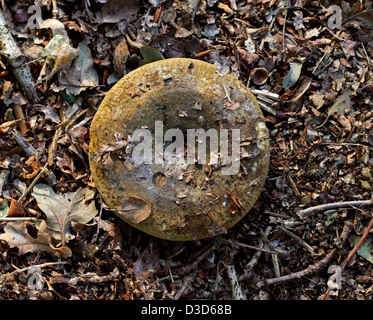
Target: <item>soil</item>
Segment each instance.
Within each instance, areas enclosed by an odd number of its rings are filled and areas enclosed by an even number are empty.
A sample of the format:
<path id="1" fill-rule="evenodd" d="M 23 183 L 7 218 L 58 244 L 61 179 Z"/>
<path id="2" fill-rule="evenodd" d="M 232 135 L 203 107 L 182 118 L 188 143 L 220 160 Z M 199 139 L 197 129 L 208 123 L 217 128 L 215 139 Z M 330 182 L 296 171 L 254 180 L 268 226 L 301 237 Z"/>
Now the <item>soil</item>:
<path id="1" fill-rule="evenodd" d="M 47 300 L 187 300 L 196 299 L 219 300 L 241 299 L 256 300 L 371 300 L 373 293 L 373 240 L 371 226 L 372 212 L 369 205 L 357 206 L 346 205 L 337 209 L 326 208 L 300 219 L 299 211 L 306 208 L 333 203 L 371 199 L 373 181 L 371 152 L 373 144 L 372 83 L 373 72 L 372 7 L 371 1 L 253 1 L 158 1 L 126 1 L 119 6 L 117 0 L 51 1 L 16 1 L 3 1 L 2 11 L 18 46 L 27 59 L 40 101 L 34 102 L 23 91 L 6 60 L 0 60 L 0 175 L 1 179 L 0 236 L 0 300 L 42 299 Z M 181 57 L 200 59 L 214 64 L 219 74 L 232 73 L 251 89 L 260 102 L 270 135 L 271 162 L 266 183 L 253 209 L 233 228 L 214 238 L 183 242 L 173 242 L 152 237 L 124 223 L 104 204 L 95 188 L 88 164 L 89 129 L 91 120 L 106 93 L 123 74 L 162 56 L 166 58 Z M 63 212 L 54 211 L 55 206 L 73 200 L 79 189 L 85 200 Z M 32 4 L 40 8 L 42 23 L 33 14 L 27 11 Z M 92 216 L 79 214 L 75 221 L 69 214 L 88 209 Z M 63 35 L 61 42 L 53 48 L 57 33 Z M 363 236 L 358 251 L 351 251 Z M 37 189 L 26 192 L 33 181 Z M 40 196 L 41 192 L 50 192 L 50 197 Z M 327 10 L 332 4 L 337 5 L 334 11 Z M 24 138 L 21 144 L 14 133 Z M 44 166 L 46 174 L 38 176 Z M 16 221 L 7 221 L 10 216 Z"/>

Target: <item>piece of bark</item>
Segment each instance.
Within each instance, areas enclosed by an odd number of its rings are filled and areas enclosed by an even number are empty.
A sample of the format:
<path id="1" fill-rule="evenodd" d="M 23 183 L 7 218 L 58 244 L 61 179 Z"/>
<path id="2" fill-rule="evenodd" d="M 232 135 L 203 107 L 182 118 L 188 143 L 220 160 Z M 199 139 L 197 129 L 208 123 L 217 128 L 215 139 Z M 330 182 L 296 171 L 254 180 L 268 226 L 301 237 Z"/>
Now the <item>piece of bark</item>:
<path id="1" fill-rule="evenodd" d="M 17 45 L 8 27 L 2 11 L 0 10 L 0 53 L 4 58 L 10 67 L 22 88 L 25 94 L 31 101 L 35 103 L 39 100 L 35 87 L 35 84 L 31 74 L 29 66 L 26 64 L 27 62 L 26 58 L 21 51 Z"/>

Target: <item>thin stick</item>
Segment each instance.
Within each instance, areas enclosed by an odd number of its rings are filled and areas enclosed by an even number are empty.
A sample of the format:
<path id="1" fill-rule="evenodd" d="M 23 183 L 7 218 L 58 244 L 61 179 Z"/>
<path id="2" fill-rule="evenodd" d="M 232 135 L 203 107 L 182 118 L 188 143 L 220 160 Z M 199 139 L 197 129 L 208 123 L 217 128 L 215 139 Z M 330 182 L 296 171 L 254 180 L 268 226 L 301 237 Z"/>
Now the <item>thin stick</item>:
<path id="1" fill-rule="evenodd" d="M 5 59 L 8 64 L 11 68 L 19 83 L 24 91 L 26 96 L 34 102 L 39 100 L 37 93 L 34 87 L 35 85 L 34 81 L 31 74 L 29 66 L 24 64 L 27 60 L 19 48 L 10 31 L 5 20 L 2 10 L 0 8 L 0 53 Z"/>
<path id="2" fill-rule="evenodd" d="M 285 227 L 279 226 L 279 228 L 283 231 L 289 236 L 291 237 L 299 243 L 305 248 L 312 254 L 315 255 L 315 253 L 312 247 L 302 239 L 298 236 L 292 232 L 286 229 Z"/>
<path id="3" fill-rule="evenodd" d="M 28 130 L 25 119 L 23 111 L 21 105 L 17 104 L 14 104 L 13 109 L 15 117 L 17 120 L 21 120 L 18 124 L 18 128 L 19 128 L 22 134 L 23 134 Z"/>
<path id="4" fill-rule="evenodd" d="M 350 260 L 356 252 L 361 245 L 365 240 L 373 226 L 373 218 L 372 218 L 368 226 L 364 232 L 364 233 L 358 242 L 355 246 L 350 252 L 349 254 L 344 261 L 340 264 L 340 268 L 341 272 L 342 272 Z M 327 300 L 328 296 L 330 292 L 330 288 L 328 288 L 328 289 L 324 295 L 323 294 L 322 300 Z"/>
<path id="5" fill-rule="evenodd" d="M 365 240 L 373 226 L 373 218 L 372 218 L 368 226 L 361 237 L 357 244 L 355 246 L 351 251 L 344 261 L 341 263 L 340 267 L 342 272 L 352 257 L 354 255 L 361 245 Z"/>
<path id="6" fill-rule="evenodd" d="M 37 182 L 48 170 L 46 166 L 47 165 L 45 165 L 29 186 L 21 196 L 18 201 L 20 204 L 25 197 L 32 189 Z"/>
<path id="7" fill-rule="evenodd" d="M 334 257 L 338 250 L 334 249 L 329 253 L 328 253 L 324 259 L 317 263 L 313 265 L 312 265 L 305 269 L 291 274 L 275 278 L 268 279 L 264 281 L 257 284 L 259 288 L 265 285 L 271 285 L 284 282 L 291 280 L 298 279 L 313 274 L 319 270 L 323 269 L 324 267 L 330 263 L 330 262 Z"/>
<path id="8" fill-rule="evenodd" d="M 287 18 L 288 8 L 287 8 L 289 1 L 287 1 L 285 11 L 285 13 L 283 25 L 282 36 L 283 52 L 285 51 L 285 38 L 286 24 Z"/>
<path id="9" fill-rule="evenodd" d="M 281 276 L 279 264 L 277 253 L 274 249 L 270 243 L 270 242 L 265 233 L 261 231 L 261 233 L 264 239 L 265 243 L 265 247 L 269 248 L 268 249 L 273 251 L 274 253 L 271 254 L 273 265 L 275 275 L 277 278 Z"/>
<path id="10" fill-rule="evenodd" d="M 298 216 L 302 219 L 309 217 L 309 216 L 318 212 L 323 211 L 334 209 L 345 208 L 354 207 L 367 206 L 372 205 L 372 200 L 358 200 L 356 201 L 348 201 L 332 203 L 325 204 L 316 206 L 301 210 L 296 212 Z"/>
<path id="11" fill-rule="evenodd" d="M 7 181 L 8 177 L 10 173 L 10 171 L 5 169 L 2 169 L 0 172 L 0 197 L 2 196 L 3 192 L 3 188 L 5 184 Z"/>
<path id="12" fill-rule="evenodd" d="M 232 290 L 232 299 L 235 300 L 246 300 L 246 298 L 242 291 L 241 287 L 237 278 L 236 269 L 235 271 L 234 265 L 230 264 L 228 265 L 226 265 L 227 271 L 228 276 L 231 284 Z"/>
<path id="13" fill-rule="evenodd" d="M 34 217 L 0 217 L 0 222 L 4 222 L 19 221 L 40 221 L 43 219 L 39 219 Z"/>
<path id="14" fill-rule="evenodd" d="M 12 271 L 12 274 L 18 273 L 22 272 L 27 271 L 32 268 L 39 267 L 39 268 L 43 268 L 48 266 L 57 265 L 67 264 L 69 262 L 67 261 L 61 261 L 57 262 L 49 262 L 37 265 L 33 265 L 25 268 L 19 269 Z"/>
<path id="15" fill-rule="evenodd" d="M 22 134 L 18 133 L 18 131 L 13 129 L 12 132 L 13 137 L 29 157 L 35 155 L 35 156 L 37 160 L 37 156 L 35 148 L 34 148 Z M 55 177 L 53 172 L 48 169 L 44 172 L 45 174 L 45 178 L 47 181 L 49 185 L 54 186 L 58 183 Z"/>
<path id="16" fill-rule="evenodd" d="M 255 252 L 255 253 L 249 262 L 246 266 L 246 267 L 248 270 L 252 270 L 255 265 L 256 265 L 262 253 L 261 249 Z M 268 226 L 264 232 L 264 234 L 268 237 L 269 234 L 272 228 L 271 226 Z M 258 246 L 259 248 L 263 248 L 264 246 L 264 242 L 261 238 L 259 245 Z"/>
<path id="17" fill-rule="evenodd" d="M 183 284 L 177 293 L 176 294 L 175 293 L 174 300 L 179 300 L 180 296 L 181 297 L 185 290 L 188 286 L 190 283 L 192 279 L 192 277 L 186 277 L 183 282 Z"/>
<path id="18" fill-rule="evenodd" d="M 14 129 L 12 130 L 12 134 L 14 138 L 19 145 L 25 152 L 29 157 L 34 156 L 36 151 L 34 148 L 22 134 L 18 133 L 18 131 Z"/>
<path id="19" fill-rule="evenodd" d="M 276 278 L 267 279 L 267 280 L 259 282 L 257 285 L 260 288 L 266 285 L 271 285 L 280 283 L 291 280 L 297 279 L 314 274 L 319 271 L 326 267 L 332 260 L 337 253 L 337 249 L 332 249 L 325 257 L 325 258 L 318 262 L 300 271 L 287 275 Z M 346 241 L 348 236 L 353 229 L 353 225 L 350 221 L 346 221 L 341 236 L 342 244 Z"/>
<path id="20" fill-rule="evenodd" d="M 290 219 L 291 217 L 291 216 L 281 213 L 273 212 L 266 210 L 265 209 L 264 213 L 269 215 L 272 216 L 281 218 L 286 219 Z"/>
<path id="21" fill-rule="evenodd" d="M 276 252 L 276 251 L 269 250 L 253 246 L 245 244 L 240 242 L 236 242 L 237 245 L 247 248 L 255 250 L 257 250 L 268 253 L 273 254 L 277 253 Z"/>
<path id="22" fill-rule="evenodd" d="M 369 67 L 372 63 L 372 59 L 369 58 L 371 57 L 369 57 L 365 47 L 363 43 L 361 43 L 362 46 L 367 60 L 368 64 Z"/>
<path id="23" fill-rule="evenodd" d="M 111 274 L 100 276 L 99 276 L 95 274 L 83 274 L 81 275 L 76 277 L 68 278 L 61 276 L 54 277 L 51 281 L 52 284 L 58 284 L 56 283 L 63 284 L 75 285 L 78 283 L 84 283 L 82 284 L 90 283 L 97 284 L 107 282 L 118 281 L 115 276 Z"/>

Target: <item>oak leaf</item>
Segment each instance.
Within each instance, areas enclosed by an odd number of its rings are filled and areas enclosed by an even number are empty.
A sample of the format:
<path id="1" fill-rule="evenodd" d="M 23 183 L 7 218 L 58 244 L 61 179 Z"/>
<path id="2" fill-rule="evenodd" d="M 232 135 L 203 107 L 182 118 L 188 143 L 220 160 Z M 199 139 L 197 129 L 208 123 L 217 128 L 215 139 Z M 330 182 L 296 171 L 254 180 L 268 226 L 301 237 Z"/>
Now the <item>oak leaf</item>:
<path id="1" fill-rule="evenodd" d="M 64 247 L 66 242 L 76 237 L 75 234 L 98 213 L 93 200 L 95 194 L 95 190 L 85 189 L 79 189 L 75 192 L 70 192 L 63 194 L 56 194 L 49 185 L 41 184 L 37 184 L 33 189 L 32 195 L 36 200 L 39 207 L 45 214 L 47 217 L 46 225 L 48 230 L 53 238 Z"/>
<path id="2" fill-rule="evenodd" d="M 5 240 L 10 247 L 16 247 L 19 249 L 18 254 L 22 255 L 29 252 L 33 252 L 44 251 L 52 253 L 56 253 L 56 250 L 49 245 L 50 238 L 46 229 L 45 221 L 41 222 L 36 238 L 32 237 L 27 230 L 27 221 L 14 221 L 8 222 L 4 229 L 4 233 L 0 235 L 0 240 Z"/>

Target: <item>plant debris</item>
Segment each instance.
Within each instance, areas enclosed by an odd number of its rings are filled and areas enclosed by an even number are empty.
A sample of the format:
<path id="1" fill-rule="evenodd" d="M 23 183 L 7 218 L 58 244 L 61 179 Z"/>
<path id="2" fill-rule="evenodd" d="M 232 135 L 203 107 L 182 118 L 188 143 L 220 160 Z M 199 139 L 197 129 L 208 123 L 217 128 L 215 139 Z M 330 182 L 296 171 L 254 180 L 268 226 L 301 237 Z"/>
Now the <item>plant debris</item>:
<path id="1" fill-rule="evenodd" d="M 260 300 L 311 300 L 322 299 L 345 300 L 372 300 L 373 292 L 371 197 L 373 185 L 373 45 L 372 2 L 368 0 L 331 2 L 326 0 L 252 1 L 241 0 L 163 1 L 152 0 L 26 1 L 1 1 L 1 4 L 0 77 L 0 299 L 110 300 L 237 299 Z M 258 200 L 252 210 L 233 229 L 211 229 L 214 238 L 188 242 L 167 242 L 151 237 L 122 222 L 102 201 L 91 176 L 88 156 L 91 121 L 104 96 L 123 75 L 148 62 L 176 57 L 200 59 L 215 65 L 218 75 L 233 74 L 252 89 L 264 114 L 270 137 L 271 160 L 268 177 Z M 197 185 L 194 174 L 177 167 L 170 175 L 179 181 L 185 180 L 188 188 L 177 195 L 180 199 L 192 197 L 187 191 L 197 187 L 209 193 L 208 201 L 214 202 L 214 194 L 209 192 L 214 176 L 213 170 L 207 170 L 205 179 Z M 97 155 L 110 168 L 112 156 L 120 156 L 132 147 L 128 137 L 118 136 L 113 144 L 106 145 Z M 150 214 L 150 208 L 135 198 L 123 204 L 123 210 L 137 211 L 136 220 L 140 221 Z M 227 180 L 227 203 L 232 215 L 239 214 L 245 199 L 236 197 Z M 35 268 L 40 270 L 39 288 L 31 291 L 28 282 Z M 255 142 L 246 140 L 240 142 L 244 161 L 256 155 L 244 149 Z M 180 112 L 182 120 L 206 107 L 196 103 L 188 113 Z M 230 102 L 230 89 L 226 88 L 225 108 L 234 110 L 240 106 Z M 142 88 L 133 88 L 133 100 L 142 95 Z M 28 11 L 31 5 L 39 8 L 40 18 Z M 343 278 L 340 283 L 335 280 L 339 269 Z M 200 212 L 213 218 L 215 212 Z M 201 118 L 201 123 L 212 119 Z"/>

